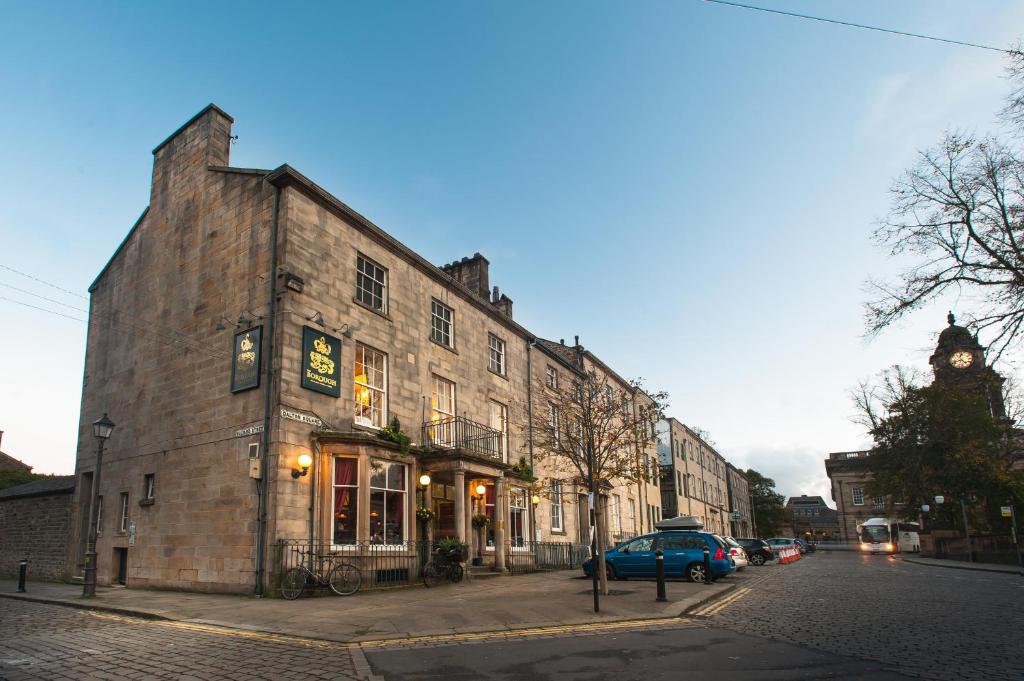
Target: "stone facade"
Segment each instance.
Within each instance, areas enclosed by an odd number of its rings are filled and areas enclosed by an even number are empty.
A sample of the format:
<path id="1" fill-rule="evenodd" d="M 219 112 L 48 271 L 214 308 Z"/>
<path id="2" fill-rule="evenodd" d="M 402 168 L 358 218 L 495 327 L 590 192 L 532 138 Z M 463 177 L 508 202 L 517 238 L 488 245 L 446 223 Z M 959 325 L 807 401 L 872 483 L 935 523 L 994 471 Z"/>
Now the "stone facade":
<path id="1" fill-rule="evenodd" d="M 687 515 L 699 517 L 708 531 L 726 535 L 732 532 L 728 516 L 730 508 L 726 460 L 694 431 L 674 418 L 668 418 L 659 423 L 659 462 L 661 469 L 661 504 L 668 516 Z"/>
<path id="2" fill-rule="evenodd" d="M 42 479 L 0 491 L 0 577 L 11 578 L 17 576 L 21 559 L 28 559 L 28 580 L 60 580 L 66 576 L 67 539 L 70 533 L 74 476 L 55 476 Z"/>
<path id="3" fill-rule="evenodd" d="M 821 496 L 802 495 L 797 497 L 790 497 L 787 501 L 785 509 L 788 527 L 783 530 L 782 536 L 805 537 L 817 540 L 831 540 L 840 538 L 838 518 L 837 512 L 829 507 Z"/>
<path id="4" fill-rule="evenodd" d="M 730 528 L 733 537 L 755 537 L 752 513 L 751 500 L 748 481 L 741 471 L 730 463 L 727 463 L 727 480 L 729 500 L 729 507 L 732 512 L 739 513 L 740 520 L 730 520 Z"/>

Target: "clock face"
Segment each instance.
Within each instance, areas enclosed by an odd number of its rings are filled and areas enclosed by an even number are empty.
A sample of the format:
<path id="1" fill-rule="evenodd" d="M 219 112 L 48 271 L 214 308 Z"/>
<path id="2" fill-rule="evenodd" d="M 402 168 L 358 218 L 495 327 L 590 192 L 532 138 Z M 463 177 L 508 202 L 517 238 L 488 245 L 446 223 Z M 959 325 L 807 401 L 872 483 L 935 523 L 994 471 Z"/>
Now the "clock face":
<path id="1" fill-rule="evenodd" d="M 953 354 L 950 359 L 950 363 L 954 368 L 961 369 L 969 367 L 973 362 L 973 354 L 967 351 L 958 351 Z"/>

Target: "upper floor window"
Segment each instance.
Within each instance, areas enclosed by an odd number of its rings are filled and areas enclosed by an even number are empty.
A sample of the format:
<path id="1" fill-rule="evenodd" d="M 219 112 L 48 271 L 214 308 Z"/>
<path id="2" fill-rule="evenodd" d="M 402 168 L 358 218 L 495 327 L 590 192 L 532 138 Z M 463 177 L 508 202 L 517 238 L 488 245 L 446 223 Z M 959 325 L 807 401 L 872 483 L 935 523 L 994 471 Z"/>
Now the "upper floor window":
<path id="1" fill-rule="evenodd" d="M 489 402 L 490 410 L 490 427 L 499 432 L 498 450 L 497 455 L 503 459 L 508 460 L 506 455 L 508 448 L 508 411 L 507 406 L 493 400 Z"/>
<path id="2" fill-rule="evenodd" d="M 122 492 L 120 495 L 120 500 L 121 504 L 119 530 L 122 534 L 128 532 L 129 514 L 129 492 Z"/>
<path id="3" fill-rule="evenodd" d="M 151 500 L 155 499 L 155 474 L 145 474 L 144 479 L 144 500 Z"/>
<path id="4" fill-rule="evenodd" d="M 562 489 L 562 482 L 559 480 L 552 480 L 550 484 L 551 504 L 551 530 L 554 532 L 564 532 L 563 517 L 563 508 L 561 495 Z"/>
<path id="5" fill-rule="evenodd" d="M 360 303 L 380 312 L 386 313 L 387 302 L 386 298 L 387 286 L 387 275 L 386 270 L 376 263 L 361 255 L 357 255 L 356 298 Z"/>
<path id="6" fill-rule="evenodd" d="M 434 444 L 451 447 L 455 445 L 455 432 L 453 420 L 456 412 L 456 387 L 454 383 L 434 374 L 432 383 L 431 406 L 431 420 L 435 425 L 431 426 L 428 432 Z"/>
<path id="7" fill-rule="evenodd" d="M 549 365 L 546 368 L 545 383 L 547 387 L 554 390 L 558 390 L 558 371 L 553 367 Z"/>
<path id="8" fill-rule="evenodd" d="M 605 388 L 606 398 L 606 404 L 609 408 L 613 405 L 614 399 L 614 390 L 612 386 L 606 384 Z"/>
<path id="9" fill-rule="evenodd" d="M 853 487 L 851 490 L 852 494 L 853 504 L 856 506 L 860 506 L 864 505 L 864 496 L 863 489 L 859 487 Z"/>
<path id="10" fill-rule="evenodd" d="M 489 334 L 488 338 L 489 350 L 489 367 L 491 371 L 503 375 L 506 373 L 505 347 L 505 342 L 493 335 Z"/>
<path id="11" fill-rule="evenodd" d="M 548 426 L 551 432 L 552 439 L 556 446 L 559 444 L 559 414 L 557 405 L 549 402 L 548 422 Z"/>
<path id="12" fill-rule="evenodd" d="M 356 424 L 379 428 L 386 424 L 386 379 L 387 357 L 382 353 L 358 343 L 355 350 L 354 377 L 354 419 Z"/>
<path id="13" fill-rule="evenodd" d="M 876 496 L 873 501 L 875 509 L 876 508 L 882 508 L 884 505 L 884 500 L 882 496 Z"/>
<path id="14" fill-rule="evenodd" d="M 431 339 L 446 347 L 453 348 L 453 313 L 452 309 L 435 300 L 432 303 L 432 316 Z"/>

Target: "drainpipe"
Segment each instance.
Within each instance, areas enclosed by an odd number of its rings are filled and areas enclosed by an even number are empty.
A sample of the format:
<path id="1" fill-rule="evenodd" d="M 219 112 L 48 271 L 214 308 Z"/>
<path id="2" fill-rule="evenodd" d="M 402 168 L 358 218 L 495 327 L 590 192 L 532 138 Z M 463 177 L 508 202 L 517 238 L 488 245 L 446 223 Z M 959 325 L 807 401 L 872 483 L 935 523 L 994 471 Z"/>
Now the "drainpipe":
<path id="1" fill-rule="evenodd" d="M 533 420 L 532 393 L 532 354 L 531 350 L 536 343 L 536 339 L 534 338 L 527 341 L 526 347 L 527 353 L 527 396 L 528 424 L 527 428 L 528 446 L 529 465 L 535 476 L 534 463 Z M 536 508 L 531 499 L 529 504 L 531 527 L 535 539 L 537 536 L 536 513 Z M 563 527 L 565 525 L 563 517 Z"/>
<path id="2" fill-rule="evenodd" d="M 266 355 L 263 432 L 262 445 L 263 449 L 260 468 L 257 545 L 257 557 L 255 592 L 258 596 L 263 596 L 266 568 L 266 555 L 268 490 L 268 460 L 270 453 L 271 412 L 273 391 L 274 338 L 276 313 L 278 240 L 278 232 L 280 197 L 281 189 L 275 186 L 271 231 L 271 257 L 269 283 L 268 326 Z"/>
<path id="3" fill-rule="evenodd" d="M 318 487 L 318 479 L 320 455 L 318 434 L 314 431 L 311 435 L 311 447 L 313 460 L 312 473 L 310 483 L 308 531 L 308 539 L 310 551 L 310 562 L 312 562 L 314 534 L 316 495 Z M 308 566 L 312 569 L 312 565 Z"/>

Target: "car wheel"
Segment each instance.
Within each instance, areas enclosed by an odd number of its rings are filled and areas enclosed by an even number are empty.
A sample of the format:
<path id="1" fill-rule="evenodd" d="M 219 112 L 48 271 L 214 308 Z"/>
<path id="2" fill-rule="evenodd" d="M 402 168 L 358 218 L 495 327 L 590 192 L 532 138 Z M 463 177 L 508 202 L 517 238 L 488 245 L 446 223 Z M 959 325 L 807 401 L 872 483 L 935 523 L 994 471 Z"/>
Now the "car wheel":
<path id="1" fill-rule="evenodd" d="M 750 556 L 749 562 L 753 565 L 756 566 L 761 566 L 765 564 L 765 557 L 761 554 L 754 554 Z"/>
<path id="2" fill-rule="evenodd" d="M 606 563 L 606 577 L 608 581 L 612 581 L 617 580 L 622 578 L 618 577 L 614 568 L 610 563 Z"/>
<path id="3" fill-rule="evenodd" d="M 686 574 L 687 579 L 692 582 L 701 582 L 705 581 L 705 569 L 703 563 L 693 563 L 687 567 Z"/>

